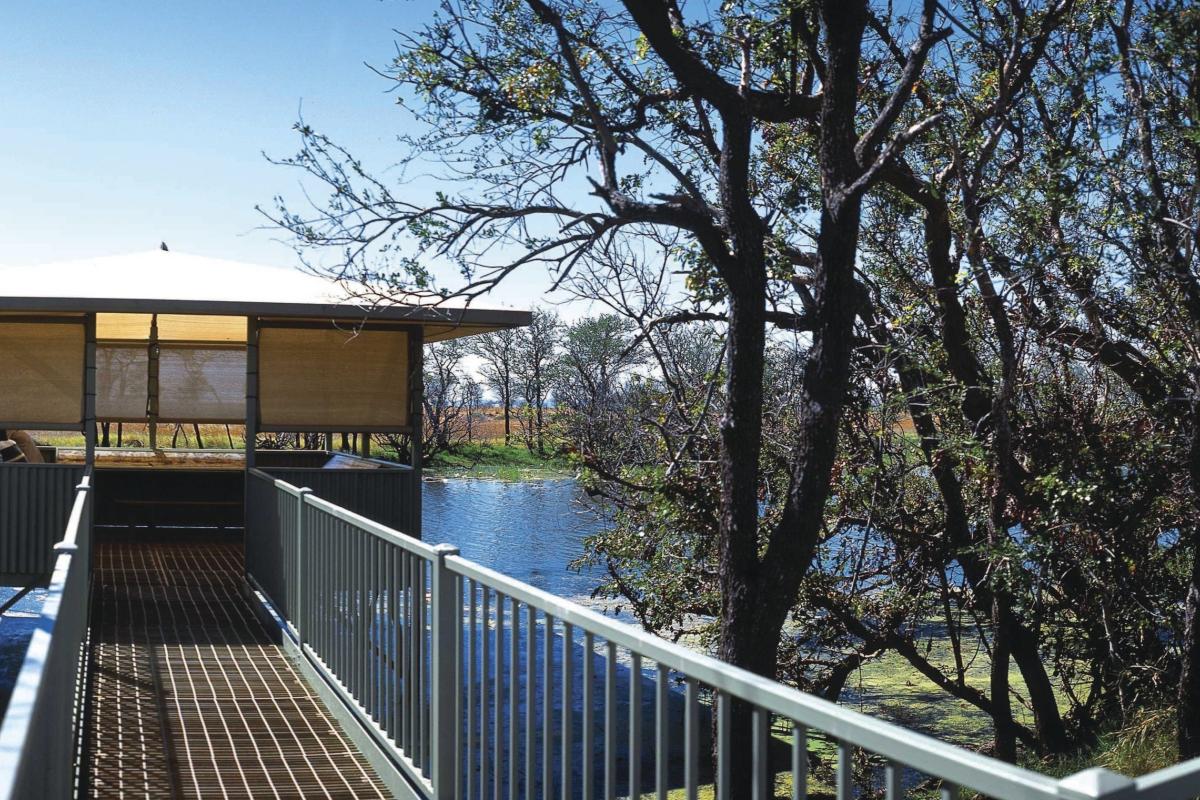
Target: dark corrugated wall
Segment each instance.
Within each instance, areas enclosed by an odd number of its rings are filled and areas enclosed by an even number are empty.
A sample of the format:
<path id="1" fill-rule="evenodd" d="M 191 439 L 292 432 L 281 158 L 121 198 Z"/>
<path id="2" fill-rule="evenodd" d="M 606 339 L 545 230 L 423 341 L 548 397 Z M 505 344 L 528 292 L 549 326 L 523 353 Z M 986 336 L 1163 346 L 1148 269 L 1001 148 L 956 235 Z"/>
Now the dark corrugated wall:
<path id="1" fill-rule="evenodd" d="M 414 492 L 420 488 L 412 470 L 407 468 L 355 469 L 310 469 L 265 467 L 263 471 L 298 488 L 309 487 L 317 497 L 416 538 L 421 537 L 421 527 L 415 511 L 417 507 L 412 498 Z"/>
<path id="2" fill-rule="evenodd" d="M 41 464 L 0 464 L 0 575 L 19 576 L 48 575 L 54 563 L 53 545 L 62 539 L 75 496 L 75 488 L 83 478 L 83 465 Z"/>

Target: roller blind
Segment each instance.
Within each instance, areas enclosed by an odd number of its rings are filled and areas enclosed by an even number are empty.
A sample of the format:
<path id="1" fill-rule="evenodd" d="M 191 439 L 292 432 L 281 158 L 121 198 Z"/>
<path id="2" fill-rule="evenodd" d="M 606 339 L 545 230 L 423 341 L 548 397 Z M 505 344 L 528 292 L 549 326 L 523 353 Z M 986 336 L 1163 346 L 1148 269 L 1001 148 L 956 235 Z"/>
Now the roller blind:
<path id="1" fill-rule="evenodd" d="M 169 422 L 244 422 L 246 411 L 246 352 L 241 348 L 188 347 L 161 345 L 159 360 L 159 419 Z"/>
<path id="2" fill-rule="evenodd" d="M 408 426 L 408 335 L 401 331 L 362 331 L 356 334 L 344 330 L 312 328 L 262 328 L 259 337 L 259 391 L 260 423 L 263 430 L 343 430 L 352 429 L 382 431 Z"/>
<path id="3" fill-rule="evenodd" d="M 83 376 L 85 353 L 84 325 L 76 323 L 0 322 L 0 421 L 12 423 L 64 425 L 82 424 Z"/>
<path id="4" fill-rule="evenodd" d="M 147 345 L 103 343 L 97 346 L 97 384 L 96 417 L 104 421 L 129 422 L 144 420 L 146 416 L 148 387 L 148 360 Z"/>
<path id="5" fill-rule="evenodd" d="M 245 420 L 245 387 L 246 351 L 239 347 L 205 347 L 162 344 L 159 356 L 159 419 L 164 422 L 190 422 L 239 423 Z M 97 347 L 97 418 L 102 420 L 132 422 L 146 419 L 148 391 L 148 350 L 145 344 L 102 343 Z"/>

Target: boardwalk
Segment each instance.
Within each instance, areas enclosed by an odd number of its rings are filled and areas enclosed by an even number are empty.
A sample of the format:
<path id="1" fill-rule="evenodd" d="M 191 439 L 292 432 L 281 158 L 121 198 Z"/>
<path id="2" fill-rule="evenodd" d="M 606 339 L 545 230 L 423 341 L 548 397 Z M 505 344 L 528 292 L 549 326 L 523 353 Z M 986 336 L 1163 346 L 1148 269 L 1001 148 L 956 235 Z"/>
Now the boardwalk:
<path id="1" fill-rule="evenodd" d="M 386 798 L 381 784 L 260 622 L 243 593 L 241 545 L 219 540 L 183 539 L 170 544 L 144 541 L 99 541 L 94 554 L 91 693 L 86 740 L 90 795 L 97 798 Z"/>

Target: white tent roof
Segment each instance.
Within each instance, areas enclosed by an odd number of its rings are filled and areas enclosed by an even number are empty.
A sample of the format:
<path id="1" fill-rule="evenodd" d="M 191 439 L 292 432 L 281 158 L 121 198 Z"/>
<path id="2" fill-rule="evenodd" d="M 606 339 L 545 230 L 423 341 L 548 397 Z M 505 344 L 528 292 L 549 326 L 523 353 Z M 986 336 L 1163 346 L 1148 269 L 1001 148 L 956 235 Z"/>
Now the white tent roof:
<path id="1" fill-rule="evenodd" d="M 346 294 L 329 281 L 295 270 L 249 264 L 161 250 L 44 264 L 31 267 L 0 267 L 0 284 L 6 297 L 129 299 L 168 301 L 217 301 L 236 302 L 252 298 L 287 303 L 327 304 L 346 301 Z"/>
<path id="2" fill-rule="evenodd" d="M 480 308 L 408 298 L 401 302 L 376 303 L 350 296 L 360 292 L 299 270 L 242 263 L 158 249 L 152 251 L 22 267 L 0 267 L 0 312 L 92 312 L 277 316 L 316 318 L 404 320 L 425 325 L 427 340 L 459 336 L 499 328 L 529 324 L 528 311 Z"/>

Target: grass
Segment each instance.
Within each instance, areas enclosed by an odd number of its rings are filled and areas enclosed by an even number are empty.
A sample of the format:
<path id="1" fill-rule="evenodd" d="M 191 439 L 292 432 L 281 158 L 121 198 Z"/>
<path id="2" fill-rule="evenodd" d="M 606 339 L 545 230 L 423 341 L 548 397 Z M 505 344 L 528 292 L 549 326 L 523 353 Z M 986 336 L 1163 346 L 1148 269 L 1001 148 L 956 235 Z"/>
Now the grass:
<path id="1" fill-rule="evenodd" d="M 1136 713 L 1128 724 L 1118 729 L 1101 733 L 1095 746 L 1088 750 L 1059 759 L 1035 761 L 1024 765 L 1054 777 L 1064 777 L 1094 766 L 1101 766 L 1128 776 L 1137 777 L 1179 763 L 1176 714 L 1175 708 L 1145 709 Z"/>
<path id="2" fill-rule="evenodd" d="M 505 445 L 500 442 L 461 444 L 448 451 L 439 452 L 426 460 L 426 474 L 435 477 L 466 477 L 516 481 L 553 479 L 574 475 L 570 465 L 565 459 L 551 455 L 545 456 L 532 452 L 523 445 Z"/>
<path id="3" fill-rule="evenodd" d="M 867 662 L 845 687 L 842 705 L 970 749 L 985 747 L 992 738 L 991 721 L 983 712 L 946 694 L 894 652 Z M 1059 779 L 1096 765 L 1134 777 L 1178 763 L 1174 710 L 1166 709 L 1143 711 L 1122 728 L 1101 733 L 1094 746 L 1065 758 L 1041 759 L 1027 753 L 1021 760 L 1021 766 Z M 811 760 L 807 786 L 809 797 L 832 798 L 835 792 L 833 771 L 836 763 L 836 746 L 831 740 L 815 732 L 810 734 L 807 747 Z M 788 756 L 790 735 L 773 728 L 770 767 L 774 788 L 772 798 L 790 798 L 792 786 Z M 987 692 L 990 664 L 985 652 L 970 660 L 972 648 L 964 642 L 965 682 Z M 953 675 L 953 656 L 948 639 L 934 637 L 924 642 L 929 660 Z M 911 773 L 906 779 L 906 797 L 936 798 L 936 786 L 922 781 L 927 777 Z M 869 772 L 856 756 L 855 780 L 865 780 L 868 773 L 877 781 L 880 774 L 879 764 L 873 758 Z M 716 797 L 710 775 L 706 776 L 696 795 L 702 800 Z M 1019 695 L 1025 695 L 1025 685 L 1015 667 L 1010 674 L 1011 687 Z M 1032 725 L 1031 713 L 1018 703 L 1014 703 L 1014 715 L 1027 725 Z M 684 788 L 673 788 L 667 795 L 673 800 L 686 800 Z M 1067 703 L 1060 697 L 1060 709 L 1067 711 Z"/>
<path id="4" fill-rule="evenodd" d="M 573 476 L 575 471 L 566 459 L 555 455 L 543 456 L 531 451 L 522 444 L 505 445 L 502 440 L 486 440 L 455 446 L 452 450 L 440 452 L 425 460 L 425 474 L 430 477 L 479 478 L 514 481 L 558 479 Z M 85 443 L 83 435 L 77 432 L 35 431 L 35 438 L 40 444 L 68 448 L 82 448 Z M 228 437 L 223 425 L 203 425 L 200 429 L 207 448 L 229 448 Z M 145 447 L 149 438 L 145 425 L 124 425 L 124 448 Z M 170 446 L 175 426 L 161 425 L 159 431 L 159 447 Z M 194 433 L 190 426 L 185 426 L 178 439 L 179 446 L 195 446 Z M 375 443 L 372 455 L 384 458 L 395 457 L 394 452 L 384 445 Z M 232 437 L 236 450 L 244 447 L 241 427 L 232 426 Z M 111 431 L 112 445 L 116 444 L 115 425 Z"/>
<path id="5" fill-rule="evenodd" d="M 229 449 L 231 438 L 234 450 L 244 448 L 244 426 L 230 425 L 227 430 L 225 425 L 201 424 L 200 430 L 206 449 Z M 82 433 L 70 431 L 32 431 L 33 435 L 38 444 L 66 448 L 81 448 L 85 446 L 85 439 Z M 127 423 L 122 426 L 122 448 L 148 448 L 149 440 L 148 426 L 143 423 Z M 169 447 L 175 437 L 175 424 L 161 423 L 158 428 L 158 443 L 160 447 Z M 193 427 L 189 424 L 182 426 L 177 439 L 179 447 L 192 447 L 196 445 Z M 110 428 L 110 446 L 117 447 L 117 424 L 112 424 Z"/>
<path id="6" fill-rule="evenodd" d="M 979 710 L 942 692 L 898 655 L 891 653 L 866 663 L 843 696 L 843 705 L 970 749 L 977 749 L 989 743 L 992 737 L 991 720 Z M 1059 779 L 1094 766 L 1101 766 L 1134 778 L 1179 763 L 1174 708 L 1141 711 L 1126 726 L 1100 734 L 1094 746 L 1066 757 L 1042 760 L 1029 753 L 1019 760 L 1023 767 Z M 807 748 L 811 758 L 807 787 L 809 797 L 826 799 L 835 796 L 833 769 L 836 763 L 836 744 L 819 733 L 810 733 Z M 787 752 L 791 736 L 773 728 L 771 752 L 772 798 L 791 798 L 792 783 Z M 982 654 L 966 668 L 966 682 L 986 691 L 989 668 L 987 656 Z M 944 668 L 953 657 L 947 640 L 934 638 L 928 642 L 930 660 Z M 935 786 L 922 782 L 925 776 L 911 775 L 918 785 L 906 787 L 906 797 L 936 798 Z M 707 781 L 697 789 L 700 800 L 715 798 L 715 786 Z M 1032 726 L 1031 713 L 1014 702 L 1014 716 Z M 1023 695 L 1025 686 L 1015 668 L 1009 676 L 1014 690 Z M 686 790 L 677 787 L 667 794 L 673 800 L 686 800 Z M 865 764 L 856 760 L 856 780 L 866 779 Z M 873 759 L 871 770 L 877 780 L 880 765 Z M 1060 701 L 1061 710 L 1067 710 L 1066 701 Z"/>
<path id="7" fill-rule="evenodd" d="M 1126 727 L 1101 735 L 1095 747 L 1064 758 L 1049 760 L 1026 757 L 1020 761 L 1022 766 L 1054 778 L 1062 778 L 1094 766 L 1101 766 L 1128 776 L 1137 777 L 1178 763 L 1174 709 L 1143 711 Z M 810 733 L 807 749 L 810 756 L 810 764 L 806 787 L 808 797 L 818 800 L 832 800 L 836 795 L 834 772 L 837 757 L 835 743 L 818 734 Z M 773 790 L 769 796 L 781 800 L 792 797 L 792 781 L 787 753 L 791 737 L 775 729 L 772 733 L 772 755 L 770 767 Z M 938 796 L 935 783 L 927 782 L 927 776 L 911 772 L 904 780 L 904 796 L 924 800 L 932 800 Z M 877 757 L 866 763 L 859 751 L 855 758 L 855 781 L 871 781 L 872 788 L 878 790 L 881 766 Z M 715 800 L 715 786 L 708 776 L 698 788 L 697 797 L 701 800 Z M 683 787 L 676 787 L 667 792 L 670 800 L 686 800 L 687 794 Z"/>
<path id="8" fill-rule="evenodd" d="M 991 718 L 973 705 L 950 696 L 910 665 L 904 657 L 890 651 L 881 657 L 868 661 L 847 684 L 843 704 L 888 721 L 925 732 L 947 742 L 967 747 L 978 747 L 992 739 Z M 983 651 L 973 657 L 972 642 L 963 641 L 966 683 L 987 693 L 989 689 L 990 660 Z M 929 649 L 925 657 L 947 674 L 954 675 L 953 655 L 949 638 L 935 637 L 920 644 Z M 1014 664 L 1010 669 L 1009 679 L 1014 691 L 1023 696 L 1027 693 L 1022 677 Z M 1032 725 L 1032 713 L 1014 701 L 1013 710 L 1016 721 Z M 1060 711 L 1068 708 L 1065 698 L 1060 698 Z"/>

